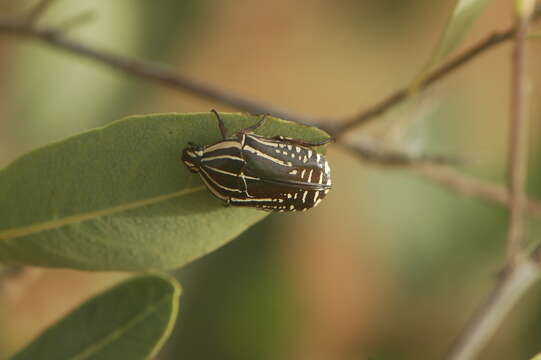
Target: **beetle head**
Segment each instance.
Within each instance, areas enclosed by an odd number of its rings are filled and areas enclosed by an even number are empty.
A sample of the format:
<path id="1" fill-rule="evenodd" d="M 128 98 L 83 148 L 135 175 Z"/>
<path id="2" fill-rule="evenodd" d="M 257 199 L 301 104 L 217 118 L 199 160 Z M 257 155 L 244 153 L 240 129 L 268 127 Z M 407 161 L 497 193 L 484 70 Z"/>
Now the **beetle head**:
<path id="1" fill-rule="evenodd" d="M 201 158 L 203 155 L 203 150 L 202 146 L 189 142 L 189 146 L 183 150 L 181 159 L 188 168 L 188 170 L 195 173 L 199 171 L 199 169 L 201 162 Z"/>

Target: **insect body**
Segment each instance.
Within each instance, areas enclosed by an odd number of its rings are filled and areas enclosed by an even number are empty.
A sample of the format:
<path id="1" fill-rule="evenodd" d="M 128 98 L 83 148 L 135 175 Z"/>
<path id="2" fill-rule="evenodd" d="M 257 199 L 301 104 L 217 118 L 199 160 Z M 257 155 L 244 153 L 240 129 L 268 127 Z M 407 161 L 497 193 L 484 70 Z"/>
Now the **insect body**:
<path id="1" fill-rule="evenodd" d="M 269 211 L 303 211 L 316 206 L 327 194 L 331 187 L 330 168 L 324 156 L 312 149 L 328 142 L 309 143 L 302 140 L 283 137 L 264 137 L 253 133 L 265 121 L 265 115 L 255 125 L 238 131 L 235 135 L 228 137 L 224 124 L 218 113 L 212 110 L 216 116 L 223 140 L 207 146 L 203 146 L 191 143 L 182 153 L 182 160 L 191 172 L 198 173 L 211 193 L 229 205 L 253 207 Z"/>

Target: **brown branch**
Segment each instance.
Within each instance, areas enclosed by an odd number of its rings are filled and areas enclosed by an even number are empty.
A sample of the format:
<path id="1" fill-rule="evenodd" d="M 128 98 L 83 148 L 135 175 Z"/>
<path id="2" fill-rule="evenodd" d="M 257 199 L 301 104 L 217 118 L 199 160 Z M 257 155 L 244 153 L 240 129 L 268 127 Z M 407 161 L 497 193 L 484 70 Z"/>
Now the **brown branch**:
<path id="1" fill-rule="evenodd" d="M 512 38 L 517 29 L 517 25 L 502 32 L 493 34 L 485 39 L 470 47 L 454 58 L 433 71 L 427 77 L 417 88 L 418 91 L 423 90 L 440 80 L 470 61 L 477 56 L 487 50 Z M 332 133 L 335 137 L 339 137 L 357 126 L 363 125 L 373 120 L 392 108 L 401 103 L 409 97 L 410 93 L 409 88 L 404 88 L 396 91 L 381 101 L 358 114 L 350 118 L 345 120 L 339 125 L 334 125 L 331 129 Z M 541 6 L 537 6 L 533 15 L 532 20 L 537 20 L 541 18 Z"/>

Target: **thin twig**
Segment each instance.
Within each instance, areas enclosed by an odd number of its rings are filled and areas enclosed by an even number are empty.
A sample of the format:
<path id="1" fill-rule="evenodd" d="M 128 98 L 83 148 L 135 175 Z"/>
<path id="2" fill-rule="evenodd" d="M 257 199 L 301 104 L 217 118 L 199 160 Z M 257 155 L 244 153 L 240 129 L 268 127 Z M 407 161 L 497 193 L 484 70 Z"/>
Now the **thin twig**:
<path id="1" fill-rule="evenodd" d="M 461 159 L 449 156 L 427 155 L 421 154 L 422 155 L 410 154 L 405 152 L 392 149 L 387 149 L 383 147 L 380 141 L 375 141 L 369 138 L 365 138 L 361 140 L 357 140 L 353 143 L 340 142 L 336 144 L 342 147 L 357 155 L 363 160 L 374 163 L 379 165 L 395 167 L 404 167 L 424 165 L 457 165 L 463 162 Z"/>
<path id="2" fill-rule="evenodd" d="M 162 84 L 178 91 L 184 91 L 246 111 L 259 114 L 268 113 L 276 116 L 305 124 L 320 126 L 329 132 L 332 136 L 337 137 L 341 136 L 351 129 L 374 119 L 393 107 L 399 104 L 408 97 L 408 89 L 401 89 L 354 117 L 339 121 L 339 125 L 333 125 L 331 121 L 323 122 L 319 119 L 307 117 L 244 97 L 231 94 L 231 91 L 220 89 L 208 84 L 177 73 L 172 70 L 162 66 L 125 57 L 95 49 L 67 38 L 59 30 L 52 28 L 29 28 L 22 24 L 6 20 L 0 20 L 0 32 L 9 33 L 39 40 L 56 47 L 84 57 L 92 59 L 120 71 Z M 425 82 L 419 86 L 420 91 L 445 77 L 483 52 L 511 38 L 515 31 L 514 27 L 503 32 L 494 34 L 466 50 L 454 59 L 444 64 L 430 74 Z M 534 16 L 535 20 L 541 16 L 541 6 L 536 9 Z"/>
<path id="3" fill-rule="evenodd" d="M 417 88 L 418 91 L 423 90 L 445 77 L 486 50 L 511 39 L 517 30 L 517 26 L 508 29 L 502 32 L 492 34 L 485 39 L 470 47 L 454 58 L 433 71 L 427 77 Z M 411 93 L 409 87 L 407 87 L 396 91 L 381 101 L 358 114 L 333 127 L 332 130 L 335 137 L 341 136 L 350 130 L 358 126 L 363 125 L 373 120 L 400 103 L 407 99 Z M 537 20 L 541 18 L 541 6 L 537 6 L 532 17 L 532 21 Z"/>
<path id="4" fill-rule="evenodd" d="M 509 140 L 508 183 L 508 197 L 509 219 L 507 239 L 507 256 L 505 270 L 501 279 L 458 336 L 450 350 L 447 359 L 452 360 L 466 360 L 475 359 L 489 341 L 515 303 L 539 278 L 541 274 L 538 260 L 539 248 L 534 252 L 536 259 L 532 258 L 522 245 L 524 221 L 523 215 L 526 204 L 526 196 L 524 190 L 527 167 L 527 126 L 526 95 L 524 87 L 525 77 L 526 43 L 528 35 L 529 24 L 533 11 L 535 0 L 524 0 L 515 2 L 522 11 L 517 11 L 517 30 L 515 34 L 515 43 L 512 59 L 512 93 Z"/>
<path id="5" fill-rule="evenodd" d="M 269 114 L 312 126 L 316 123 L 306 117 L 283 110 L 264 103 L 233 94 L 230 90 L 217 88 L 209 84 L 178 73 L 166 67 L 114 54 L 88 46 L 70 39 L 55 28 L 28 28 L 22 24 L 5 20 L 0 20 L 0 32 L 8 33 L 19 36 L 40 40 L 59 49 L 93 60 L 119 71 L 164 85 L 174 90 L 186 92 L 256 114 Z"/>
<path id="6" fill-rule="evenodd" d="M 31 27 L 35 25 L 35 24 L 39 19 L 45 12 L 47 10 L 54 0 L 40 0 L 28 13 L 25 20 L 25 24 L 27 27 Z"/>
<path id="7" fill-rule="evenodd" d="M 486 182 L 475 177 L 464 174 L 455 169 L 448 167 L 428 165 L 415 165 L 412 169 L 424 177 L 449 189 L 469 197 L 473 197 L 505 206 L 509 204 L 508 194 L 506 190 L 503 186 Z M 529 199 L 526 204 L 526 212 L 532 216 L 541 217 L 541 202 Z"/>
<path id="8" fill-rule="evenodd" d="M 529 28 L 529 16 L 520 16 L 518 22 L 518 29 L 515 36 L 515 45 L 513 49 L 512 64 L 512 85 L 510 127 L 509 141 L 508 166 L 508 186 L 510 202 L 509 207 L 509 220 L 507 241 L 508 247 L 508 261 L 513 262 L 515 256 L 520 250 L 520 244 L 523 237 L 523 212 L 526 195 L 524 189 L 527 170 L 527 151 L 528 147 L 527 124 L 527 110 L 525 84 L 526 50 L 526 44 Z"/>
<path id="9" fill-rule="evenodd" d="M 444 164 L 453 159 L 426 157 L 406 157 L 401 153 L 396 154 L 394 153 L 381 152 L 379 148 L 370 149 L 369 142 L 361 145 L 355 144 L 341 145 L 364 160 L 379 164 L 397 166 L 405 166 L 423 177 L 448 189 L 468 197 L 472 197 L 505 206 L 509 205 L 507 189 L 500 185 L 490 183 L 465 174 L 449 166 Z M 541 217 L 541 202 L 529 199 L 526 204 L 526 212 L 531 216 Z"/>
<path id="10" fill-rule="evenodd" d="M 539 265 L 530 259 L 520 263 L 504 272 L 500 277 L 495 287 L 488 295 L 476 312 L 469 320 L 465 328 L 456 339 L 445 359 L 450 360 L 458 360 L 475 359 L 487 342 L 493 335 L 504 318 L 509 313 L 513 306 L 530 287 L 540 278 Z"/>

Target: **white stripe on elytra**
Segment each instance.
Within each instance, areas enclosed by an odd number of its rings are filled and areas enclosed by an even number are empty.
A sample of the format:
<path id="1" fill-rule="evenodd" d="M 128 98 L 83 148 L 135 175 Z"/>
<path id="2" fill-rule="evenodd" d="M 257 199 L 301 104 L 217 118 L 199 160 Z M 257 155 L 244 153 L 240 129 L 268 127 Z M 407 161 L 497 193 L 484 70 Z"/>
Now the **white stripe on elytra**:
<path id="1" fill-rule="evenodd" d="M 309 173 L 308 179 L 307 182 L 310 183 L 312 178 L 313 169 L 311 169 Z"/>
<path id="2" fill-rule="evenodd" d="M 210 179 L 210 181 L 219 187 L 228 191 L 235 192 L 244 192 L 241 190 L 227 187 L 223 185 L 222 185 L 212 178 L 204 169 L 204 168 L 199 169 Z"/>
<path id="3" fill-rule="evenodd" d="M 240 146 L 241 144 L 241 148 L 243 148 L 245 145 L 246 138 L 246 134 L 242 134 L 242 138 L 241 142 Z"/>
<path id="4" fill-rule="evenodd" d="M 308 191 L 304 191 L 303 197 L 302 198 L 302 202 L 305 203 L 306 197 L 308 193 Z"/>
<path id="5" fill-rule="evenodd" d="M 318 198 L 319 194 L 319 191 L 315 191 L 313 202 L 316 202 Z"/>
<path id="6" fill-rule="evenodd" d="M 246 199 L 231 197 L 232 202 L 233 201 L 246 202 L 271 202 L 275 199 L 269 198 L 258 198 Z"/>
<path id="7" fill-rule="evenodd" d="M 273 142 L 269 142 L 262 140 L 259 138 L 254 136 L 250 136 L 250 140 L 251 139 L 257 142 L 267 146 L 278 147 L 279 145 L 277 143 Z M 281 146 L 279 147 L 284 147 L 282 146 Z"/>
<path id="8" fill-rule="evenodd" d="M 327 175 L 330 174 L 330 168 L 327 161 L 326 160 L 324 166 L 325 172 Z"/>
<path id="9" fill-rule="evenodd" d="M 286 163 L 279 159 L 277 159 L 252 147 L 248 145 L 245 145 L 243 149 L 253 153 L 259 156 L 269 160 L 275 163 L 279 164 L 283 166 L 291 166 L 291 162 Z"/>
<path id="10" fill-rule="evenodd" d="M 241 149 L 241 144 L 239 144 L 239 142 L 235 140 L 236 141 L 223 141 L 216 144 L 210 146 L 204 149 L 204 153 L 220 150 L 224 149 L 231 148 Z"/>
<path id="11" fill-rule="evenodd" d="M 256 177 L 249 176 L 244 174 L 237 175 L 237 174 L 220 169 L 213 167 L 205 165 L 205 168 L 216 172 L 232 176 L 236 177 L 239 176 L 244 176 L 244 178 L 252 180 L 260 180 L 260 178 Z"/>
<path id="12" fill-rule="evenodd" d="M 210 161 L 218 159 L 229 159 L 243 161 L 244 163 L 244 160 L 240 157 L 235 156 L 231 155 L 218 155 L 216 156 L 204 157 L 200 160 L 203 162 Z"/>
<path id="13" fill-rule="evenodd" d="M 200 177 L 210 191 L 217 197 L 223 200 L 228 201 L 228 198 L 225 196 L 216 191 L 208 182 L 205 178 L 205 176 L 201 173 L 200 172 Z"/>

